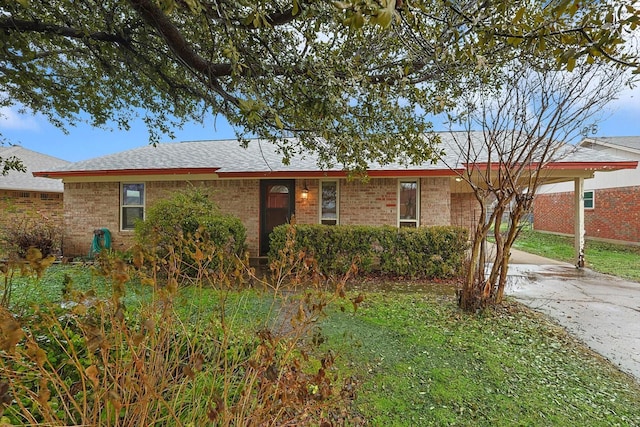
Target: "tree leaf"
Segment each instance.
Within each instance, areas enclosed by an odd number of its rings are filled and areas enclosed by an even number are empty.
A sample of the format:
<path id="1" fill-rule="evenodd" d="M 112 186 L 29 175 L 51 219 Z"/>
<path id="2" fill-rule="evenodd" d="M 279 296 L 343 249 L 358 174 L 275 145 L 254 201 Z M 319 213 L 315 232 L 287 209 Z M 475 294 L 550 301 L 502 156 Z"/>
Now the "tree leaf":
<path id="1" fill-rule="evenodd" d="M 99 384 L 99 380 L 98 375 L 99 377 L 99 371 L 96 365 L 92 365 L 85 369 L 85 373 L 90 380 L 96 388 Z"/>

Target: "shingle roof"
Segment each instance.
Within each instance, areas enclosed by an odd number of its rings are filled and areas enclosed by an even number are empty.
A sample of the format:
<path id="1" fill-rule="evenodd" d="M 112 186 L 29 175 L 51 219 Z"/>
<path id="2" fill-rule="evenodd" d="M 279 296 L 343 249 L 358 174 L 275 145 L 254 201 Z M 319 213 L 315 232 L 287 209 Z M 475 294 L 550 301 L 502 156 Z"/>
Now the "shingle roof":
<path id="1" fill-rule="evenodd" d="M 47 170 L 41 174 L 51 172 L 53 176 L 71 175 L 76 172 L 89 172 L 93 175 L 109 172 L 144 170 L 174 170 L 207 169 L 222 176 L 227 175 L 280 172 L 285 173 L 303 173 L 318 172 L 317 158 L 313 154 L 298 155 L 292 158 L 289 164 L 283 164 L 281 155 L 275 146 L 266 141 L 256 139 L 249 142 L 247 148 L 242 148 L 237 140 L 223 140 L 170 143 L 162 143 L 155 146 L 148 145 Z M 452 173 L 450 169 L 462 169 L 467 162 L 456 141 L 467 138 L 467 133 L 444 132 L 439 135 L 443 144 L 439 146 L 446 154 L 436 163 L 428 162 L 418 165 L 389 164 L 385 165 L 369 164 L 369 173 L 380 171 L 441 171 L 443 175 Z M 561 164 L 576 163 L 606 163 L 627 161 L 629 159 L 615 158 L 599 151 L 567 145 L 557 163 Z M 482 133 L 471 133 L 472 144 L 481 148 Z M 477 162 L 486 162 L 486 156 L 480 148 Z M 344 169 L 339 166 L 331 169 L 325 169 L 324 172 L 340 172 Z"/>
<path id="2" fill-rule="evenodd" d="M 63 184 L 61 180 L 57 179 L 50 179 L 33 176 L 33 172 L 47 169 L 65 167 L 71 164 L 67 161 L 17 146 L 0 146 L 0 156 L 4 159 L 15 157 L 21 160 L 26 169 L 26 173 L 13 170 L 4 176 L 0 175 L 0 189 L 6 190 L 27 191 L 35 191 L 63 193 Z"/>
<path id="3" fill-rule="evenodd" d="M 640 151 L 640 136 L 621 136 L 619 137 L 603 137 L 587 138 L 581 143 L 586 143 L 584 142 L 595 144 L 602 143 L 613 146 L 617 146 L 622 148 L 626 148 L 634 150 Z"/>

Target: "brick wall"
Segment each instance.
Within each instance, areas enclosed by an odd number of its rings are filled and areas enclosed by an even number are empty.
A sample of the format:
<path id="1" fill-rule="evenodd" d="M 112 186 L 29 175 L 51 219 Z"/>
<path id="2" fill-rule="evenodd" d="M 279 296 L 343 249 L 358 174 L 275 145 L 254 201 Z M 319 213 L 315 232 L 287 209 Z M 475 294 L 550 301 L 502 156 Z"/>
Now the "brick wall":
<path id="1" fill-rule="evenodd" d="M 21 224 L 26 221 L 45 221 L 50 225 L 63 228 L 63 195 L 60 193 L 53 193 L 33 191 L 22 191 L 0 190 L 0 234 L 5 227 L 13 225 L 16 226 Z"/>
<path id="2" fill-rule="evenodd" d="M 345 180 L 341 180 L 340 185 L 340 224 L 347 225 L 397 225 L 397 193 L 398 183 L 397 179 L 385 178 L 383 179 L 371 179 L 366 183 L 356 180 L 349 182 Z"/>
<path id="3" fill-rule="evenodd" d="M 367 182 L 339 180 L 339 223 L 345 225 L 397 225 L 397 203 L 398 179 L 392 178 L 372 178 Z M 424 226 L 443 225 L 451 225 L 451 200 L 450 183 L 448 178 L 421 178 L 420 183 L 420 224 Z M 296 215 L 298 223 L 305 224 L 314 224 L 319 222 L 319 209 L 318 202 L 319 180 L 298 180 L 296 184 L 298 193 L 296 197 Z M 302 199 L 300 190 L 303 188 L 305 181 L 310 194 L 306 200 Z"/>
<path id="4" fill-rule="evenodd" d="M 319 188 L 319 180 L 296 180 L 295 215 L 297 224 L 315 224 L 319 222 L 319 200 L 318 196 Z M 302 197 L 302 191 L 305 185 L 309 191 L 308 191 L 306 199 Z"/>
<path id="5" fill-rule="evenodd" d="M 452 224 L 452 218 L 451 214 L 452 206 L 452 200 L 451 187 L 449 178 L 423 178 L 421 181 L 421 225 L 427 226 L 446 225 Z"/>
<path id="6" fill-rule="evenodd" d="M 65 256 L 80 256 L 88 254 L 94 229 L 106 227 L 111 231 L 113 249 L 127 250 L 133 244 L 133 231 L 119 231 L 119 206 L 120 183 L 65 183 L 65 203 L 63 252 Z M 172 192 L 192 186 L 205 188 L 212 193 L 212 198 L 223 212 L 238 216 L 247 227 L 247 241 L 250 253 L 254 255 L 258 253 L 259 243 L 260 185 L 257 179 L 247 180 L 174 181 L 146 182 L 146 204 L 147 208 L 160 199 L 168 197 Z M 397 202 L 398 180 L 394 178 L 371 179 L 366 184 L 359 181 L 339 180 L 339 224 L 366 225 L 397 225 Z M 421 225 L 446 225 L 453 224 L 467 226 L 474 217 L 473 208 L 474 196 L 451 194 L 449 178 L 421 178 Z M 316 179 L 296 180 L 296 221 L 301 224 L 315 224 L 319 222 L 318 190 L 320 181 Z M 302 190 L 305 184 L 309 190 L 308 197 L 303 199 Z"/>
<path id="7" fill-rule="evenodd" d="M 114 247 L 118 249 L 126 249 L 122 238 L 119 234 L 119 183 L 65 183 L 63 249 L 63 256 L 86 256 L 89 252 L 94 230 L 100 228 L 107 228 L 111 231 Z"/>
<path id="8" fill-rule="evenodd" d="M 63 209 L 63 195 L 60 193 L 53 193 L 33 191 L 22 191 L 0 190 L 0 217 L 0 226 L 4 226 L 26 218 L 39 219 L 43 218 L 57 222 L 59 226 L 62 226 Z"/>
<path id="9" fill-rule="evenodd" d="M 171 193 L 177 190 L 184 190 L 190 187 L 201 188 L 211 193 L 211 198 L 218 206 L 223 213 L 237 216 L 243 223 L 247 230 L 247 243 L 251 253 L 256 253 L 259 246 L 259 202 L 260 192 L 259 180 L 235 180 L 231 181 L 214 180 L 210 181 L 191 181 L 147 182 L 147 206 L 152 206 L 157 200 L 170 197 Z"/>
<path id="10" fill-rule="evenodd" d="M 120 183 L 108 183 L 65 183 L 65 203 L 63 252 L 65 256 L 82 256 L 88 254 L 93 236 L 93 230 L 99 228 L 108 228 L 112 236 L 112 248 L 126 251 L 133 243 L 133 231 L 120 231 L 120 207 L 119 203 Z M 146 182 L 146 197 L 145 205 L 149 207 L 157 200 L 168 197 L 172 192 L 193 186 L 211 190 L 213 200 L 215 200 L 222 212 L 237 215 L 247 227 L 247 241 L 251 251 L 258 247 L 259 191 L 259 180 L 244 180 L 242 181 L 196 181 L 192 182 L 180 181 Z"/>
<path id="11" fill-rule="evenodd" d="M 585 235 L 589 237 L 629 242 L 640 243 L 640 187 L 626 187 L 622 188 L 599 189 L 594 190 L 594 209 L 585 209 Z M 534 226 L 536 230 L 574 235 L 574 210 L 573 191 L 553 194 L 538 194 L 534 202 Z"/>
<path id="12" fill-rule="evenodd" d="M 451 193 L 451 224 L 454 225 L 468 228 L 470 231 L 474 229 L 478 220 L 480 211 L 478 202 L 473 193 Z"/>

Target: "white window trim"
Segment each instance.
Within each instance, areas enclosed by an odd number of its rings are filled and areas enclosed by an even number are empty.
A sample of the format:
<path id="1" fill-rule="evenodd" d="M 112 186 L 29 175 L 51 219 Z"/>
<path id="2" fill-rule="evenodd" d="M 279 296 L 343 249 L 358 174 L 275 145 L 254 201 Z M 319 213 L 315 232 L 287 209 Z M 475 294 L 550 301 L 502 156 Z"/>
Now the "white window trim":
<path id="1" fill-rule="evenodd" d="M 420 178 L 415 178 L 411 179 L 398 179 L 397 190 L 397 227 L 401 227 L 401 223 L 415 222 L 417 229 L 420 225 L 420 208 L 421 204 L 420 199 L 421 194 L 420 187 Z M 414 220 L 400 219 L 400 203 L 401 183 L 416 183 L 416 219 Z"/>
<path id="2" fill-rule="evenodd" d="M 146 210 L 145 206 L 147 197 L 146 191 L 147 187 L 145 182 L 120 182 L 119 209 L 120 231 L 125 232 L 132 232 L 135 230 L 132 228 L 124 228 L 123 211 L 125 207 L 141 207 L 143 210 L 143 221 L 146 215 Z M 140 205 L 124 205 L 124 186 L 129 184 L 143 184 L 143 203 Z"/>
<path id="3" fill-rule="evenodd" d="M 322 224 L 322 220 L 334 220 L 334 218 L 323 218 L 322 213 L 322 204 L 323 184 L 330 182 L 336 184 L 336 216 L 335 220 L 337 226 L 340 222 L 340 181 L 336 179 L 334 180 L 320 180 L 318 190 L 319 194 L 318 201 L 318 210 L 319 224 Z"/>
<path id="4" fill-rule="evenodd" d="M 591 210 L 595 209 L 595 190 L 587 190 L 583 191 L 583 207 L 584 205 L 584 200 L 588 199 L 585 197 L 587 193 L 591 193 L 591 195 L 590 199 L 592 203 L 592 206 L 590 207 L 584 207 L 585 210 Z"/>

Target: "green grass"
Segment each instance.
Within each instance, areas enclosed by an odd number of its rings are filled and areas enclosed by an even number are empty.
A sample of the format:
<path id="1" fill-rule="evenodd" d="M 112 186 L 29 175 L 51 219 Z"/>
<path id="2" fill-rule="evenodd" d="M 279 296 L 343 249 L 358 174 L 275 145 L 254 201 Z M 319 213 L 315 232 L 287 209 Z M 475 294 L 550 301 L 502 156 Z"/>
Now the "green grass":
<path id="1" fill-rule="evenodd" d="M 375 426 L 434 425 L 496 426 L 533 425 L 638 425 L 640 421 L 640 389 L 635 382 L 598 356 L 587 350 L 556 325 L 514 303 L 496 311 L 473 315 L 462 314 L 457 308 L 453 298 L 426 294 L 370 293 L 355 314 L 334 313 L 322 326 L 330 344 L 339 354 L 349 373 L 363 379 L 354 407 Z"/>
<path id="2" fill-rule="evenodd" d="M 444 293 L 441 286 L 434 292 L 407 292 L 412 283 L 406 282 L 399 285 L 405 292 L 364 292 L 365 298 L 355 312 L 349 301 L 331 306 L 327 318 L 317 323 L 316 338 L 318 333 L 324 338 L 324 346 L 335 353 L 334 373 L 338 379 L 354 378 L 358 385 L 350 412 L 373 426 L 527 426 L 550 425 L 576 426 L 595 425 L 640 425 L 640 385 L 628 376 L 621 373 L 610 363 L 583 347 L 556 325 L 516 303 L 508 303 L 505 307 L 472 315 L 459 311 L 452 292 Z M 59 266 L 49 270 L 42 282 L 28 285 L 41 291 L 28 293 L 38 303 L 57 300 L 64 274 L 72 274 L 77 287 L 96 287 L 97 293 L 102 294 L 105 284 L 90 275 L 88 270 Z M 255 290 L 227 294 L 229 311 L 244 329 L 257 324 L 257 319 L 271 314 L 272 300 Z M 177 303 L 186 316 L 191 312 L 214 312 L 219 298 L 213 291 L 184 289 Z M 27 301 L 21 294 L 28 287 L 16 287 L 16 301 Z M 132 296 L 131 308 L 141 297 L 139 292 Z"/>
<path id="3" fill-rule="evenodd" d="M 585 247 L 585 258 L 587 267 L 602 273 L 614 275 L 631 280 L 640 281 L 640 247 L 614 244 L 587 240 Z M 524 251 L 554 259 L 571 263 L 575 261 L 574 257 L 573 238 L 532 231 L 523 231 L 515 242 L 514 247 Z"/>

